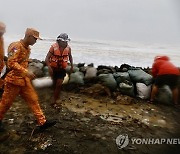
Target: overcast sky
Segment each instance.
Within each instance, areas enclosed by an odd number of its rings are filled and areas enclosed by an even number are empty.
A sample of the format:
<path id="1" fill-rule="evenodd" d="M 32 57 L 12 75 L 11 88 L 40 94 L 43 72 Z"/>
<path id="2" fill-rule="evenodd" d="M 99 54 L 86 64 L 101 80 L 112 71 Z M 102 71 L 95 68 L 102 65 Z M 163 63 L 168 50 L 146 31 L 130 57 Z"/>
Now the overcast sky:
<path id="1" fill-rule="evenodd" d="M 67 32 L 71 38 L 80 38 L 110 40 L 145 42 L 163 43 L 172 42 L 180 43 L 180 0 L 0 0 L 0 20 L 6 23 L 7 27 L 7 35 L 16 34 L 23 34 L 27 27 L 32 27 L 36 28 L 40 31 L 42 36 L 51 37 L 57 37 L 58 34 L 62 32 Z"/>

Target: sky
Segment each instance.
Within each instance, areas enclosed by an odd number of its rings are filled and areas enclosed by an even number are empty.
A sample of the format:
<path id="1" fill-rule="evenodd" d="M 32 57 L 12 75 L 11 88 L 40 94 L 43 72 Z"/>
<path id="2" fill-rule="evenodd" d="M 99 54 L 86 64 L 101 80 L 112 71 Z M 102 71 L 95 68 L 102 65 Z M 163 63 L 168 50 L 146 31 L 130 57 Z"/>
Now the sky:
<path id="1" fill-rule="evenodd" d="M 71 39 L 86 39 L 109 40 L 141 42 L 166 43 L 180 43 L 180 0 L 0 0 L 0 20 L 7 24 L 7 31 L 6 35 L 19 34 L 17 35 L 24 34 L 25 29 L 28 27 L 33 27 L 39 30 L 42 37 L 49 37 L 56 38 L 60 33 L 64 32 L 68 33 Z"/>

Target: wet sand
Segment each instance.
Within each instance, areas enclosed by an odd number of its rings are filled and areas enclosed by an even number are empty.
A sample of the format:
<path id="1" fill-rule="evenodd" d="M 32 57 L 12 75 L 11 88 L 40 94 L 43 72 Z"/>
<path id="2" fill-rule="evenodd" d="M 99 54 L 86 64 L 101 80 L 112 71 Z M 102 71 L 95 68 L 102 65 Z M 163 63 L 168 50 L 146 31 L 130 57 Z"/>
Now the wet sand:
<path id="1" fill-rule="evenodd" d="M 62 104 L 62 109 L 57 109 L 51 108 L 50 104 L 52 92 L 51 88 L 38 89 L 38 93 L 42 107 L 47 117 L 51 119 L 57 119 L 58 122 L 55 127 L 49 129 L 41 133 L 34 130 L 36 127 L 36 123 L 32 114 L 29 110 L 25 102 L 21 99 L 17 98 L 12 107 L 5 116 L 4 121 L 6 132 L 0 133 L 0 149 L 1 153 L 79 153 L 93 153 L 98 154 L 103 153 L 108 154 L 123 153 L 121 154 L 130 153 L 135 154 L 145 153 L 149 154 L 154 153 L 179 153 L 179 145 L 168 145 L 164 144 L 160 145 L 155 145 L 129 144 L 128 146 L 122 149 L 118 149 L 115 139 L 122 134 L 128 134 L 129 138 L 180 138 L 180 125 L 179 121 L 180 117 L 180 109 L 172 106 L 168 106 L 157 104 L 150 104 L 145 101 L 133 98 L 123 95 L 119 95 L 118 98 L 111 98 L 105 95 L 94 96 L 87 94 L 83 94 L 79 92 L 63 91 L 61 95 L 61 100 L 59 100 L 58 105 Z"/>

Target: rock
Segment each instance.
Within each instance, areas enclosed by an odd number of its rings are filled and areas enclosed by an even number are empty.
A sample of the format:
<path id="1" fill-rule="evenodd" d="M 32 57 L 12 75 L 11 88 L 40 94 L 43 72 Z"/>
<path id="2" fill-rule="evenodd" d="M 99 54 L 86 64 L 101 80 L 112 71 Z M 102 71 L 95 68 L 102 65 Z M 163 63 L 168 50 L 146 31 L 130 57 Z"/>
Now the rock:
<path id="1" fill-rule="evenodd" d="M 81 121 L 86 122 L 88 122 L 92 119 L 86 118 L 81 118 Z"/>
<path id="2" fill-rule="evenodd" d="M 43 143 L 39 145 L 39 148 L 43 150 L 44 150 L 48 147 L 52 145 L 52 141 L 50 140 L 48 140 Z"/>
<path id="3" fill-rule="evenodd" d="M 157 120 L 157 124 L 162 127 L 164 127 L 166 125 L 166 121 L 162 119 L 158 119 L 160 120 Z"/>
<path id="4" fill-rule="evenodd" d="M 9 119 L 9 124 L 13 124 L 14 123 L 14 119 Z"/>
<path id="5" fill-rule="evenodd" d="M 132 98 L 128 96 L 126 97 L 120 95 L 118 96 L 117 96 L 116 100 L 116 104 L 120 104 L 127 105 L 131 104 L 133 98 Z"/>
<path id="6" fill-rule="evenodd" d="M 143 123 L 147 125 L 149 125 L 149 118 L 146 118 L 142 120 L 142 124 Z"/>

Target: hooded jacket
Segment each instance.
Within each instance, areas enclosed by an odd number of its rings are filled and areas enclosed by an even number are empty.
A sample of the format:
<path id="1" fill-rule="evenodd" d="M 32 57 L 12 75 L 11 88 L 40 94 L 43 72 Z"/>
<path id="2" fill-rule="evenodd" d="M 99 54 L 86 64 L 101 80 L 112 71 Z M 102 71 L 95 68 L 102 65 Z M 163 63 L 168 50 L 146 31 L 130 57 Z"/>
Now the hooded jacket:
<path id="1" fill-rule="evenodd" d="M 152 73 L 153 77 L 155 77 L 161 75 L 165 75 L 169 74 L 176 75 L 180 75 L 180 72 L 178 67 L 177 67 L 169 61 L 169 57 L 165 56 L 156 56 L 154 60 L 154 62 L 152 66 Z"/>

